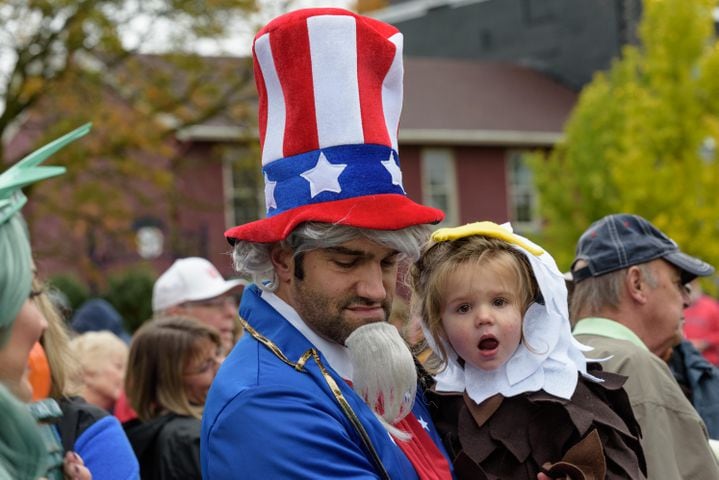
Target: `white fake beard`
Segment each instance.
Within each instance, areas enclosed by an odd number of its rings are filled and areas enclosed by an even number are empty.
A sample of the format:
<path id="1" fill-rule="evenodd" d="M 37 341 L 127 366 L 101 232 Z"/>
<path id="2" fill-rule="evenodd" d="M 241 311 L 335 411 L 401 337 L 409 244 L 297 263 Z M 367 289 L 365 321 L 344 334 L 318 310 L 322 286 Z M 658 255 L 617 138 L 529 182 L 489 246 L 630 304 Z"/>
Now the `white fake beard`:
<path id="1" fill-rule="evenodd" d="M 348 348 L 353 367 L 352 387 L 364 400 L 392 436 L 404 441 L 408 440 L 412 436 L 393 425 L 411 412 L 415 397 L 417 385 L 417 372 L 411 352 L 395 327 L 387 322 L 375 322 L 360 327 L 350 334 L 345 343 Z"/>

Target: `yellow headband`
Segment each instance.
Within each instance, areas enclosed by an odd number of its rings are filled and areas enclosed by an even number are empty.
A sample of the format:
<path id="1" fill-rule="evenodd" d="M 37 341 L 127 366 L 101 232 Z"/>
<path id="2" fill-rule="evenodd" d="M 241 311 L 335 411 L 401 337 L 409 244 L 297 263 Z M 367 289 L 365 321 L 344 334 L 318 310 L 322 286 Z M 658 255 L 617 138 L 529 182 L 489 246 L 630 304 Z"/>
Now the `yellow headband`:
<path id="1" fill-rule="evenodd" d="M 445 228 L 441 228 L 435 231 L 431 236 L 431 240 L 435 242 L 449 241 L 476 235 L 496 238 L 521 247 L 536 256 L 540 256 L 545 252 L 540 248 L 531 244 L 524 238 L 493 222 L 487 221 L 482 221 L 464 225 L 459 227 Z"/>

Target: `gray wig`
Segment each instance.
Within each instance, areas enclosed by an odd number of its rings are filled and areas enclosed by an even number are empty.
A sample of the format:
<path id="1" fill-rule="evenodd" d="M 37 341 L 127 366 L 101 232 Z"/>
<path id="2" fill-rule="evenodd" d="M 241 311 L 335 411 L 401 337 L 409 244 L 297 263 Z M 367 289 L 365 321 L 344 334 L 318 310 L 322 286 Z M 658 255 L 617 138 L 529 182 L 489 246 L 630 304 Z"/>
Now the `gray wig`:
<path id="1" fill-rule="evenodd" d="M 364 229 L 350 226 L 313 222 L 300 224 L 286 239 L 279 242 L 282 247 L 291 249 L 295 255 L 312 250 L 333 247 L 358 238 L 366 238 L 378 244 L 400 252 L 401 258 L 413 261 L 419 258 L 420 249 L 429 237 L 430 229 L 429 225 L 417 225 L 398 230 L 382 230 Z M 273 291 L 277 288 L 277 278 L 270 257 L 270 253 L 273 243 L 255 243 L 244 241 L 238 241 L 234 246 L 232 256 L 235 270 L 242 275 L 250 277 L 255 284 L 264 290 Z"/>

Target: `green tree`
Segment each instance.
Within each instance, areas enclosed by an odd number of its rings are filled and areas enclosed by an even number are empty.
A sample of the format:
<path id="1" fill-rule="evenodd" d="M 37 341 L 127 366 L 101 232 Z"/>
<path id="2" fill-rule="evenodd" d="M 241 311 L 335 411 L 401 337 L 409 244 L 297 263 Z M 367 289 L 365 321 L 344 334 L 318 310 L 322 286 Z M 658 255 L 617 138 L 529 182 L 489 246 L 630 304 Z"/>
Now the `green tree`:
<path id="1" fill-rule="evenodd" d="M 69 166 L 61 181 L 47 182 L 31 193 L 33 208 L 28 214 L 29 223 L 52 222 L 62 224 L 63 238 L 33 238 L 38 256 L 73 258 L 81 274 L 93 284 L 103 284 L 103 251 L 123 249 L 132 250 L 134 212 L 161 202 L 179 202 L 171 174 L 183 161 L 179 130 L 221 117 L 226 122 L 251 127 L 254 93 L 251 71 L 246 59 L 204 58 L 195 52 L 198 42 L 222 38 L 243 28 L 249 41 L 254 27 L 246 16 L 256 9 L 254 0 L 80 0 L 28 0 L 1 2 L 0 17 L 0 138 L 11 138 L 19 129 L 24 136 L 18 149 L 27 151 L 84 123 L 93 122 L 92 134 L 55 156 L 50 162 Z M 139 48 L 155 41 L 159 32 L 168 54 L 140 55 Z M 25 151 L 14 151 L 12 160 L 8 158 L 0 141 L 0 166 L 20 157 Z"/>
<path id="2" fill-rule="evenodd" d="M 719 139 L 719 48 L 714 37 L 713 11 L 716 0 L 645 0 L 642 20 L 639 27 L 639 46 L 624 46 L 621 57 L 613 63 L 609 71 L 597 74 L 581 93 L 579 100 L 565 128 L 565 140 L 548 155 L 533 154 L 530 159 L 540 196 L 540 210 L 545 223 L 541 239 L 557 259 L 560 269 L 569 267 L 578 238 L 590 223 L 607 214 L 621 212 L 635 213 L 646 217 L 678 242 L 684 249 L 719 266 L 719 244 L 715 240 L 719 234 L 719 204 L 715 200 L 719 187 L 719 160 L 714 148 L 715 139 Z"/>
<path id="3" fill-rule="evenodd" d="M 122 316 L 127 330 L 132 333 L 136 330 L 147 320 L 152 317 L 152 291 L 156 274 L 146 267 L 140 266 L 114 275 L 109 278 L 107 288 L 102 296 L 115 307 Z"/>

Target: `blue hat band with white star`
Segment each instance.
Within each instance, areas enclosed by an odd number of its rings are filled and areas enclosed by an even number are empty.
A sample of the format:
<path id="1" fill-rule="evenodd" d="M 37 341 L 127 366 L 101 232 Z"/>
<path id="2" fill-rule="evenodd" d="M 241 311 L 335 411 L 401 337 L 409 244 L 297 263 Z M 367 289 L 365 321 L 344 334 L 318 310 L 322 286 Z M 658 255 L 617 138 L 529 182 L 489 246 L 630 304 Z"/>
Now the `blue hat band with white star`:
<path id="1" fill-rule="evenodd" d="M 265 180 L 265 197 L 268 217 L 302 206 L 378 194 L 405 194 L 402 184 L 402 176 L 397 153 L 391 148 L 383 145 L 357 144 L 330 147 L 276 160 L 266 165 L 263 169 Z"/>

